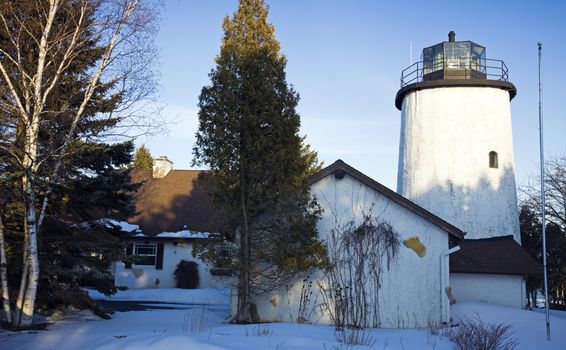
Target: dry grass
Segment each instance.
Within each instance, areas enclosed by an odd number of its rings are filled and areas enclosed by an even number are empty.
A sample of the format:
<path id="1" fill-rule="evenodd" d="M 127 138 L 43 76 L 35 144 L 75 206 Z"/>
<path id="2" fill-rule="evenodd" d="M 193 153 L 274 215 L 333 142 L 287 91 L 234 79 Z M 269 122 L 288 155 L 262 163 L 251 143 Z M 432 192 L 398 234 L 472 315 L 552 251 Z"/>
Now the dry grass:
<path id="1" fill-rule="evenodd" d="M 360 345 L 370 347 L 374 345 L 376 341 L 369 331 L 366 331 L 362 329 L 346 329 L 335 332 L 335 337 L 338 342 L 349 346 Z"/>
<path id="2" fill-rule="evenodd" d="M 209 330 L 208 319 L 208 313 L 205 306 L 200 306 L 195 308 L 187 309 L 185 312 L 183 324 L 183 331 L 193 334 L 203 333 Z"/>

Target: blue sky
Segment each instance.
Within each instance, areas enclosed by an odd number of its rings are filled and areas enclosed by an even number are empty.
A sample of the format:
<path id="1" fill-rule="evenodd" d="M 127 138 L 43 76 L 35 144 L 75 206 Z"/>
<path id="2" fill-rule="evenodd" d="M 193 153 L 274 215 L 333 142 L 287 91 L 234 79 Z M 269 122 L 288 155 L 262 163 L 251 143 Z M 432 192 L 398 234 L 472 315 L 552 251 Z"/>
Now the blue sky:
<path id="1" fill-rule="evenodd" d="M 422 48 L 447 40 L 447 32 L 456 31 L 456 40 L 471 40 L 486 47 L 487 57 L 504 60 L 509 69 L 510 81 L 516 85 L 518 93 L 512 103 L 513 133 L 517 184 L 525 184 L 529 175 L 536 175 L 538 163 L 538 100 L 537 41 L 543 41 L 543 61 L 545 148 L 547 155 L 566 154 L 566 68 L 566 1 L 393 1 L 271 0 L 269 21 L 276 27 L 276 35 L 288 60 L 287 80 L 301 95 L 298 110 L 302 118 L 301 131 L 326 165 L 341 159 L 390 188 L 396 189 L 400 114 L 394 105 L 394 97 L 398 90 L 401 71 L 410 65 L 412 44 L 413 61 L 418 61 Z M 202 87 L 209 84 L 208 74 L 214 66 L 214 57 L 218 54 L 222 35 L 222 19 L 236 10 L 237 0 L 165 0 L 157 44 L 159 48 L 161 99 L 165 106 L 163 117 L 170 121 L 168 134 L 138 138 L 137 144 L 146 143 L 154 156 L 166 155 L 173 160 L 175 169 L 189 169 L 195 133 L 197 129 L 198 96 Z"/>

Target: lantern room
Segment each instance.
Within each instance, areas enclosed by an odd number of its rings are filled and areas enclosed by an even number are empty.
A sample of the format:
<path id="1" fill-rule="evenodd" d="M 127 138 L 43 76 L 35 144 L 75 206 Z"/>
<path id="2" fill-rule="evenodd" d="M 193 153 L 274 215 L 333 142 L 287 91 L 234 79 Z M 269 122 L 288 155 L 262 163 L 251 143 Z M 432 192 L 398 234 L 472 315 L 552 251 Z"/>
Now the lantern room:
<path id="1" fill-rule="evenodd" d="M 421 59 L 423 63 L 423 80 L 454 79 L 486 79 L 486 48 L 471 41 L 455 41 L 455 34 L 452 30 L 449 34 L 449 41 L 440 43 L 423 49 Z"/>

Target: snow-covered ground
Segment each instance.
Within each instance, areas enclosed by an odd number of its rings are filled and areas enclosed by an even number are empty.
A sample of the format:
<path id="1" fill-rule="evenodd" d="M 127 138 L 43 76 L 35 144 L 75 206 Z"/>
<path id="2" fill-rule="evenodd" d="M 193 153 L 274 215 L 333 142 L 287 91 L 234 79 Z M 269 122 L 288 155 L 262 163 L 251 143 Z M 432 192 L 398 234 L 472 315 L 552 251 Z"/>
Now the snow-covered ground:
<path id="1" fill-rule="evenodd" d="M 228 293 L 224 290 L 166 290 L 152 289 L 121 292 L 109 300 L 131 301 L 135 300 L 193 304 L 189 309 L 116 312 L 111 320 L 100 320 L 93 317 L 83 317 L 58 321 L 46 331 L 23 332 L 19 333 L 0 331 L 0 349 L 20 350 L 26 349 L 86 350 L 90 349 L 105 350 L 163 349 L 170 350 L 182 349 L 217 350 L 230 349 L 255 350 L 316 349 L 320 350 L 365 349 L 430 349 L 445 350 L 452 349 L 452 345 L 444 336 L 432 336 L 425 330 L 410 329 L 406 330 L 374 329 L 367 331 L 374 342 L 371 347 L 361 346 L 347 347 L 337 342 L 333 327 L 292 324 L 233 325 L 225 323 L 228 313 Z M 566 349 L 566 312 L 551 311 L 552 341 L 547 343 L 545 335 L 545 314 L 537 311 L 526 311 L 479 303 L 453 304 L 453 317 L 480 317 L 487 322 L 500 322 L 512 325 L 515 336 L 520 342 L 518 349 Z M 94 297 L 104 297 L 91 292 Z M 193 305 L 205 302 L 209 305 Z"/>

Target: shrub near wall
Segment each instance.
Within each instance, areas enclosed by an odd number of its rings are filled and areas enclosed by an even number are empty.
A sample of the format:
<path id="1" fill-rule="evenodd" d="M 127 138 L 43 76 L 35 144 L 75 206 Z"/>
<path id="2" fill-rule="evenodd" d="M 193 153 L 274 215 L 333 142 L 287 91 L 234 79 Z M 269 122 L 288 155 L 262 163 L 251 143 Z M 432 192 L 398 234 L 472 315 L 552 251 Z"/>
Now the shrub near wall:
<path id="1" fill-rule="evenodd" d="M 186 289 L 196 289 L 199 283 L 199 279 L 198 264 L 192 261 L 181 260 L 178 264 L 174 272 L 174 276 L 176 281 L 176 287 Z"/>

